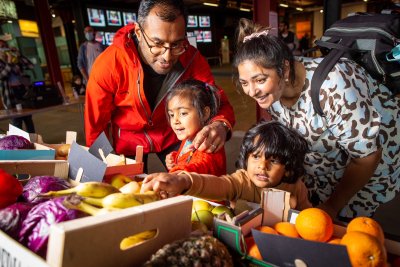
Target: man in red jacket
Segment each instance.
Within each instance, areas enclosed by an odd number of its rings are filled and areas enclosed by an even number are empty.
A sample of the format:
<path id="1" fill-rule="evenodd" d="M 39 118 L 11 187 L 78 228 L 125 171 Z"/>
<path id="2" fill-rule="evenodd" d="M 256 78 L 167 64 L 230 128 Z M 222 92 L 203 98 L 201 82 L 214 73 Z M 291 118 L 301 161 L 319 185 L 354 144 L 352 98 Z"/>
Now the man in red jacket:
<path id="1" fill-rule="evenodd" d="M 145 160 L 148 153 L 156 153 L 163 163 L 166 155 L 170 152 L 179 148 L 179 141 L 167 122 L 164 99 L 167 90 L 177 83 L 190 78 L 200 80 L 210 84 L 215 84 L 210 68 L 206 60 L 194 47 L 190 46 L 186 38 L 186 24 L 183 0 L 168 0 L 164 1 L 150 0 L 142 0 L 139 7 L 137 23 L 121 28 L 116 34 L 112 45 L 105 50 L 96 60 L 93 66 L 87 88 L 85 108 L 85 124 L 86 142 L 89 147 L 103 130 L 108 134 L 108 126 L 111 125 L 111 131 L 115 153 L 131 156 L 135 155 L 136 145 L 144 146 Z M 235 121 L 233 110 L 223 90 L 219 89 L 221 96 L 220 112 L 197 135 L 193 143 L 196 149 L 212 153 L 222 148 Z"/>

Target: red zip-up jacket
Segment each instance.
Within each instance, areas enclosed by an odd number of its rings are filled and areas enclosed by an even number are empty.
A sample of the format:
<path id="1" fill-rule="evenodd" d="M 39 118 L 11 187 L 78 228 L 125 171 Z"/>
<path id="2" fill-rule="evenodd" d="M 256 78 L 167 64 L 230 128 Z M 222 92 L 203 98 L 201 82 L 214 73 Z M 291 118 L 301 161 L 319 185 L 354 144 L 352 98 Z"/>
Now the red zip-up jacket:
<path id="1" fill-rule="evenodd" d="M 171 173 L 181 170 L 182 171 L 194 172 L 202 174 L 210 174 L 218 176 L 225 175 L 227 171 L 226 170 L 226 157 L 225 150 L 226 149 L 222 148 L 218 151 L 214 153 L 210 153 L 202 152 L 197 150 L 184 153 L 180 155 L 181 151 L 185 148 L 185 144 L 186 140 L 183 140 L 179 149 L 177 152 L 172 152 L 173 157 L 175 161 L 176 165 L 168 171 Z"/>
<path id="2" fill-rule="evenodd" d="M 86 143 L 89 147 L 103 130 L 108 136 L 110 124 L 112 134 L 113 146 L 116 153 L 133 156 L 137 145 L 142 145 L 145 153 L 162 151 L 170 146 L 179 142 L 169 124 L 166 117 L 164 100 L 167 90 L 177 83 L 190 78 L 216 85 L 209 66 L 206 60 L 197 49 L 191 46 L 180 56 L 177 63 L 166 77 L 156 101 L 156 105 L 153 112 L 147 102 L 143 86 L 143 78 L 144 74 L 136 47 L 133 38 L 134 24 L 121 28 L 116 34 L 112 44 L 101 54 L 97 58 L 92 68 L 87 88 L 85 106 L 85 125 Z M 226 122 L 231 128 L 235 122 L 233 109 L 228 100 L 223 90 L 219 88 L 221 103 L 219 112 L 211 121 L 221 120 Z"/>

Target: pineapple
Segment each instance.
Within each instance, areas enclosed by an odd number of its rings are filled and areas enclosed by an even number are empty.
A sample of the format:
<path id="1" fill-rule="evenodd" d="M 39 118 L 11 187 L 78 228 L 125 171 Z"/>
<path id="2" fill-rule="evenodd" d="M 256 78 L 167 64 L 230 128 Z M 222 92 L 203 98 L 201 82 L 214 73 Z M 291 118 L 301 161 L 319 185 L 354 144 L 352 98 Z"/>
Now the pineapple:
<path id="1" fill-rule="evenodd" d="M 232 258 L 227 249 L 222 243 L 212 236 L 204 235 L 199 237 L 190 237 L 167 244 L 152 255 L 150 260 L 143 265 L 144 267 L 159 266 L 187 266 L 194 267 L 211 266 L 215 267 L 222 266 L 226 267 L 233 266 Z"/>

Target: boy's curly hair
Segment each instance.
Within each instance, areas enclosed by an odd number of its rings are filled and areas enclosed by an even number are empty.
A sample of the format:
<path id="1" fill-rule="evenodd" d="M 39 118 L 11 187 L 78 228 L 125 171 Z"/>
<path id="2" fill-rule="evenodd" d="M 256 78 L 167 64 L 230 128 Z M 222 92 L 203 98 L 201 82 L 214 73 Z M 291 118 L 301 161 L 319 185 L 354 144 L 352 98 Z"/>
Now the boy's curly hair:
<path id="1" fill-rule="evenodd" d="M 263 149 L 264 151 L 265 158 L 269 158 L 272 157 L 285 165 L 286 174 L 281 181 L 285 183 L 295 183 L 305 172 L 304 166 L 303 166 L 306 153 L 308 152 L 308 145 L 306 140 L 299 134 L 296 131 L 285 126 L 279 122 L 273 121 L 261 122 L 248 130 L 244 137 L 241 147 L 239 157 L 236 163 L 236 168 L 247 169 L 247 161 L 250 154 Z"/>

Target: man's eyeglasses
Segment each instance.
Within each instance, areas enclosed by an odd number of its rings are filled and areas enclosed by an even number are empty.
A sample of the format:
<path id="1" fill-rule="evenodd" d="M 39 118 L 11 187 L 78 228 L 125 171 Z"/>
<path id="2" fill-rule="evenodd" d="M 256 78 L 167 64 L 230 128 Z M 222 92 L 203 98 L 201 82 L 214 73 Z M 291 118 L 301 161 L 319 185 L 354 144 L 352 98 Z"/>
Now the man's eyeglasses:
<path id="1" fill-rule="evenodd" d="M 175 44 L 171 44 L 168 48 L 162 44 L 158 44 L 150 38 L 147 35 L 144 31 L 141 25 L 138 23 L 140 31 L 142 32 L 145 41 L 150 50 L 151 53 L 155 55 L 161 55 L 163 54 L 169 49 L 172 55 L 177 56 L 182 54 L 186 51 L 187 47 L 186 45 L 181 42 Z M 154 43 L 156 45 L 150 45 L 147 39 L 148 39 Z"/>

